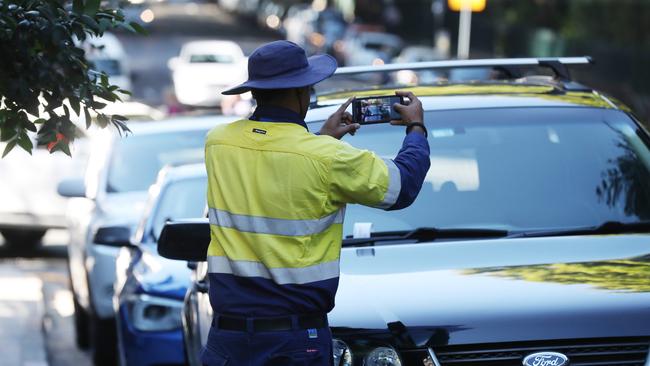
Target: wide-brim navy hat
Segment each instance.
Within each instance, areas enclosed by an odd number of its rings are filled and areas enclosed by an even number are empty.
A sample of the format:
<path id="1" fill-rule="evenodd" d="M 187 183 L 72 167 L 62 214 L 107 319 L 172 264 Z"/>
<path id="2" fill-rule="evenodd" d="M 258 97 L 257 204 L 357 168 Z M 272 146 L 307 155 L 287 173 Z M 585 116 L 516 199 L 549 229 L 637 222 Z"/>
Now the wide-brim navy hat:
<path id="1" fill-rule="evenodd" d="M 248 81 L 222 92 L 225 96 L 245 93 L 253 89 L 283 89 L 303 87 L 313 85 L 329 77 L 334 73 L 338 66 L 336 61 L 331 55 L 318 55 L 307 58 L 304 50 L 293 42 L 285 41 L 276 41 L 264 45 L 256 49 L 248 59 Z"/>

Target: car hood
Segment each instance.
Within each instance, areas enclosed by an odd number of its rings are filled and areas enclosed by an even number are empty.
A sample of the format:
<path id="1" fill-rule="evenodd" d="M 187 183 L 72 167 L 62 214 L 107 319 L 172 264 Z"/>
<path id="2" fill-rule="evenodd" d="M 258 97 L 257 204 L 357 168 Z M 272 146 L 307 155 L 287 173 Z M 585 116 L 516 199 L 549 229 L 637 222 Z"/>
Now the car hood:
<path id="1" fill-rule="evenodd" d="M 494 342 L 620 336 L 650 336 L 650 235 L 632 235 L 587 236 L 484 240 L 392 245 L 360 248 L 344 248 L 341 257 L 341 273 L 335 308 L 330 315 L 330 323 L 335 334 L 352 333 L 384 334 L 389 332 L 406 347 Z"/>

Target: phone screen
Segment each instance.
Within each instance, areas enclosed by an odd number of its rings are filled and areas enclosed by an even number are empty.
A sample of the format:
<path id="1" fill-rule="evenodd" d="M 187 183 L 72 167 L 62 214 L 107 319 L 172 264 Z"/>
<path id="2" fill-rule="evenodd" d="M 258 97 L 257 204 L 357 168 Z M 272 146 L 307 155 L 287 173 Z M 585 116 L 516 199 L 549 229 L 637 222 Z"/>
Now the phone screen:
<path id="1" fill-rule="evenodd" d="M 397 120 L 401 119 L 400 114 L 394 110 L 393 105 L 396 103 L 403 104 L 403 98 L 399 96 L 386 96 L 384 97 L 380 97 L 358 98 L 353 101 L 353 118 L 355 123 L 363 124 L 382 123 L 388 122 L 392 120 Z"/>

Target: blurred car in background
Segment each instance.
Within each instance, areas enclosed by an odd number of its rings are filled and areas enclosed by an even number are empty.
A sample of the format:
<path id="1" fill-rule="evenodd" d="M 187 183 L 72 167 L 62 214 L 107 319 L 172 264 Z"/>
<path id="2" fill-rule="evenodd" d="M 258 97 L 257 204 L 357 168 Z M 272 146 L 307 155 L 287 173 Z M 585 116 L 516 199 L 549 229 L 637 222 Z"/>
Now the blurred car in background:
<path id="1" fill-rule="evenodd" d="M 154 183 L 160 169 L 166 165 L 202 161 L 205 136 L 210 129 L 219 123 L 229 122 L 231 118 L 211 116 L 207 117 L 179 118 L 155 122 L 133 124 L 129 126 L 132 133 L 122 139 L 113 128 L 102 130 L 87 143 L 91 148 L 85 178 L 72 178 L 64 180 L 58 185 L 58 193 L 65 197 L 70 197 L 67 213 L 68 226 L 70 237 L 68 248 L 71 283 L 75 308 L 76 343 L 83 348 L 92 345 L 94 362 L 98 365 L 109 364 L 114 361 L 116 348 L 114 314 L 112 300 L 115 278 L 115 260 L 122 242 L 114 243 L 114 235 L 107 235 L 99 228 L 109 226 L 120 226 L 135 229 L 143 212 L 149 186 Z"/>
<path id="2" fill-rule="evenodd" d="M 299 4 L 290 8 L 283 23 L 286 39 L 303 47 L 308 55 L 327 53 L 337 57 L 337 51 L 335 46 L 341 41 L 346 33 L 348 26 L 341 12 L 333 8 L 326 8 L 318 11 L 311 6 L 305 6 L 305 4 Z"/>
<path id="3" fill-rule="evenodd" d="M 546 66 L 554 71 L 555 78 L 525 77 L 410 86 L 422 103 L 428 128 L 431 166 L 415 203 L 400 211 L 385 211 L 359 205 L 347 205 L 340 263 L 340 277 L 335 309 L 327 315 L 333 336 L 333 366 L 461 365 L 465 366 L 572 365 L 590 366 L 609 365 L 640 366 L 650 363 L 650 281 L 647 275 L 650 251 L 650 135 L 626 107 L 596 91 L 570 80 L 562 65 L 589 64 L 588 58 L 450 61 L 442 68 L 493 68 L 496 61 L 514 75 L 519 67 Z M 206 218 L 166 224 L 158 243 L 159 253 L 171 258 L 198 262 L 185 303 L 184 330 L 187 339 L 197 343 L 187 347 L 188 354 L 197 352 L 205 344 L 212 321 L 206 252 L 210 239 L 210 224 Z M 345 140 L 356 147 L 371 151 L 385 159 L 394 158 L 404 138 L 404 130 L 388 124 L 369 125 Z M 395 90 L 381 85 L 368 85 L 363 89 L 319 95 L 318 104 L 309 110 L 305 121 L 313 132 L 351 95 L 361 97 L 391 95 Z M 338 74 L 350 77 L 362 69 L 337 70 Z M 386 65 L 385 70 L 400 71 L 400 65 Z M 563 361 L 551 352 L 562 353 Z"/>
<path id="4" fill-rule="evenodd" d="M 202 107 L 218 107 L 222 97 L 221 92 L 231 86 L 243 82 L 247 77 L 247 60 L 240 46 L 230 41 L 193 41 L 184 44 L 178 56 L 169 60 L 168 65 L 172 72 L 172 76 L 176 97 L 180 103 L 187 106 Z"/>
<path id="5" fill-rule="evenodd" d="M 7 245 L 17 250 L 30 251 L 40 244 L 41 239 L 50 228 L 66 228 L 66 217 L 67 199 L 57 194 L 57 185 L 62 179 L 72 176 L 82 176 L 88 156 L 87 136 L 97 131 L 94 127 L 89 130 L 85 129 L 85 116 L 72 116 L 73 122 L 79 127 L 75 140 L 71 145 L 72 158 L 61 152 L 50 154 L 45 145 L 38 146 L 35 135 L 30 134 L 35 147 L 31 155 L 19 148 L 14 149 L 9 155 L 0 160 L 0 228 L 0 232 L 5 239 Z M 148 120 L 158 120 L 164 118 L 164 113 L 143 103 L 127 101 L 107 104 L 101 111 L 109 115 L 117 114 L 127 117 L 130 122 Z M 91 111 L 91 117 L 95 124 L 96 114 Z M 4 149 L 5 143 L 0 143 L 0 152 Z"/>
<path id="6" fill-rule="evenodd" d="M 349 31 L 343 39 L 341 46 L 339 48 L 346 66 L 357 66 L 382 65 L 389 62 L 401 52 L 403 45 L 403 41 L 399 36 L 392 34 L 380 32 L 366 31 Z"/>
<path id="7" fill-rule="evenodd" d="M 116 264 L 115 294 L 113 299 L 116 315 L 120 364 L 126 366 L 182 365 L 186 363 L 184 352 L 181 318 L 183 300 L 190 282 L 190 270 L 185 263 L 164 258 L 157 253 L 157 240 L 166 221 L 201 217 L 206 209 L 207 176 L 203 163 L 175 167 L 169 166 L 162 169 L 155 184 L 150 187 L 148 201 L 143 218 L 132 240 L 125 236 L 123 238 L 125 245 L 120 251 Z M 113 227 L 113 232 L 121 229 Z"/>
<path id="8" fill-rule="evenodd" d="M 17 146 L 5 157 L 0 160 L 0 233 L 5 239 L 5 245 L 15 250 L 28 251 L 35 249 L 40 243 L 42 238 L 50 228 L 66 228 L 65 212 L 66 208 L 66 199 L 57 194 L 56 187 L 59 180 L 83 170 L 84 160 L 78 149 L 72 148 L 73 159 L 61 152 L 52 154 L 43 146 L 37 146 L 35 136 L 31 136 L 33 141 L 34 148 L 31 155 Z M 0 141 L 0 151 L 4 151 L 6 143 Z"/>
<path id="9" fill-rule="evenodd" d="M 105 72 L 109 77 L 110 83 L 117 86 L 121 89 L 132 91 L 131 72 L 128 57 L 121 43 L 117 37 L 110 33 L 104 33 L 102 37 L 90 37 L 85 41 L 81 45 L 91 66 L 91 70 L 98 72 Z M 122 99 L 129 99 L 129 95 L 121 95 Z"/>

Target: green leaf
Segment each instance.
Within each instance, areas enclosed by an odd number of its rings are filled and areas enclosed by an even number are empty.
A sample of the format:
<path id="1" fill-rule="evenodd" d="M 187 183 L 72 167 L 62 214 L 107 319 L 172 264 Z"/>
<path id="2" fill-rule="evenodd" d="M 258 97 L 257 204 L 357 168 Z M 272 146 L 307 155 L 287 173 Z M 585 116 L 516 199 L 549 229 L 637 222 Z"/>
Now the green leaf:
<path id="1" fill-rule="evenodd" d="M 100 1 L 102 0 L 86 0 L 86 5 L 84 11 L 86 14 L 94 16 L 98 11 L 100 6 Z"/>
<path id="2" fill-rule="evenodd" d="M 71 153 L 70 151 L 69 144 L 68 143 L 64 141 L 60 141 L 56 146 L 67 155 L 71 157 Z"/>
<path id="3" fill-rule="evenodd" d="M 47 121 L 43 118 L 38 118 L 40 119 L 37 119 L 32 123 L 37 124 L 42 124 L 46 122 Z"/>
<path id="4" fill-rule="evenodd" d="M 101 128 L 105 128 L 108 124 L 110 121 L 109 117 L 102 113 L 99 113 L 97 117 L 97 123 Z"/>
<path id="5" fill-rule="evenodd" d="M 73 12 L 77 14 L 79 14 L 83 13 L 84 9 L 84 7 L 83 0 L 73 0 Z"/>
<path id="6" fill-rule="evenodd" d="M 37 131 L 37 127 L 36 126 L 33 122 L 27 121 L 23 121 L 23 125 L 26 129 L 30 131 L 35 132 Z"/>
<path id="7" fill-rule="evenodd" d="M 2 159 L 3 158 L 16 146 L 17 142 L 17 140 L 13 140 L 7 144 L 4 151 L 2 155 Z"/>
<path id="8" fill-rule="evenodd" d="M 129 22 L 130 26 L 138 33 L 142 35 L 148 35 L 148 31 L 140 24 L 136 22 Z"/>
<path id="9" fill-rule="evenodd" d="M 87 130 L 89 128 L 90 128 L 92 121 L 89 111 L 90 110 L 86 107 L 84 108 L 85 122 Z"/>
<path id="10" fill-rule="evenodd" d="M 97 32 L 98 32 L 100 28 L 98 23 L 92 18 L 85 14 L 79 18 L 82 23 L 89 27 L 92 31 Z"/>
<path id="11" fill-rule="evenodd" d="M 80 102 L 78 98 L 74 97 L 70 97 L 69 100 L 71 106 L 76 115 L 79 116 L 80 114 Z"/>
<path id="12" fill-rule="evenodd" d="M 32 153 L 33 145 L 28 135 L 26 133 L 21 135 L 20 136 L 17 140 L 18 145 L 26 151 L 31 155 Z"/>

